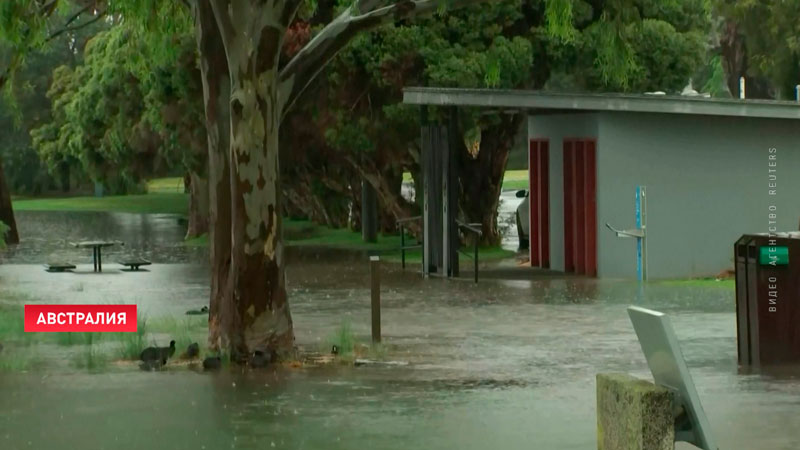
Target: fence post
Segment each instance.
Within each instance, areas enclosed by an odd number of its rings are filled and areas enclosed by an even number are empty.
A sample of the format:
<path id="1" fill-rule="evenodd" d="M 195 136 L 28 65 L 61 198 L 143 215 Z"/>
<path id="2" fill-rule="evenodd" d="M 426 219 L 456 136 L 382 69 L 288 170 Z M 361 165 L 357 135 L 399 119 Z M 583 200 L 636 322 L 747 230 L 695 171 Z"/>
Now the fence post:
<path id="1" fill-rule="evenodd" d="M 372 329 L 372 339 L 373 343 L 381 343 L 381 330 L 380 277 L 380 256 L 371 256 L 370 259 L 371 285 L 371 307 Z"/>
<path id="2" fill-rule="evenodd" d="M 405 267 L 405 237 L 404 226 L 401 222 L 400 226 L 401 252 L 401 258 L 402 268 L 404 271 Z"/>

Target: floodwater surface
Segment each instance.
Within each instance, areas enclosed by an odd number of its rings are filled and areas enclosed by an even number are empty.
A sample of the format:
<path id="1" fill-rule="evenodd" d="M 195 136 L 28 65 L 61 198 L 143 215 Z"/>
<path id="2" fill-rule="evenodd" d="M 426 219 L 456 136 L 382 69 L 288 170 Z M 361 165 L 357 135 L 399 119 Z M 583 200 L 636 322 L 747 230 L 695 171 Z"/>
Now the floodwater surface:
<path id="1" fill-rule="evenodd" d="M 670 314 L 717 443 L 723 449 L 795 449 L 799 447 L 800 379 L 790 376 L 743 375 L 737 370 L 733 289 L 719 286 L 652 283 L 642 291 L 633 282 L 579 279 L 483 280 L 477 285 L 465 280 L 422 279 L 418 273 L 385 263 L 382 276 L 383 334 L 388 358 L 411 363 L 401 367 L 308 367 L 210 373 L 174 366 L 156 373 L 115 366 L 99 374 L 68 368 L 0 373 L 0 449 L 265 449 L 596 449 L 595 377 L 598 372 L 625 372 L 651 378 L 625 309 L 632 302 Z M 155 264 L 143 273 L 121 272 L 111 266 L 102 274 L 91 274 L 89 259 L 82 261 L 76 273 L 51 274 L 43 271 L 38 260 L 60 249 L 26 241 L 43 235 L 21 214 L 22 245 L 0 265 L 0 299 L 34 302 L 137 303 L 151 315 L 179 315 L 208 301 L 208 269 L 204 256 L 180 250 L 181 226 L 161 216 L 113 219 L 115 224 L 149 220 L 150 233 L 134 250 L 147 248 Z M 352 325 L 357 341 L 369 342 L 368 264 L 364 258 L 338 259 L 326 252 L 323 257 L 294 258 L 288 268 L 288 287 L 298 346 L 313 350 L 325 348 L 328 337 L 345 321 Z M 60 230 L 56 219 L 46 221 L 51 233 L 69 234 L 70 238 L 95 238 L 91 228 L 82 228 L 77 213 L 74 228 Z M 126 239 L 110 231 L 107 238 Z M 139 232 L 130 224 L 128 237 Z"/>

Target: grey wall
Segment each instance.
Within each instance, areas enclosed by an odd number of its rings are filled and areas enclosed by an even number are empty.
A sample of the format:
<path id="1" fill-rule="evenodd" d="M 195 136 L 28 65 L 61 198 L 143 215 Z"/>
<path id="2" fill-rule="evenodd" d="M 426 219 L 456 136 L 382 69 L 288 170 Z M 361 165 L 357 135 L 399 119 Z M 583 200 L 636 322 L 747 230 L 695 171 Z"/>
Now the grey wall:
<path id="1" fill-rule="evenodd" d="M 710 276 L 732 267 L 732 244 L 743 233 L 768 232 L 769 206 L 775 204 L 778 224 L 780 231 L 797 230 L 800 211 L 800 123 L 788 120 L 658 114 L 608 113 L 599 114 L 598 155 L 598 192 L 597 205 L 599 277 L 636 277 L 634 239 L 618 239 L 603 225 L 607 222 L 619 228 L 634 228 L 634 197 L 636 184 L 647 186 L 649 272 L 650 278 L 668 278 Z M 769 147 L 777 147 L 778 195 L 768 195 Z M 560 214 L 554 206 L 552 213 L 555 219 Z"/>
<path id="2" fill-rule="evenodd" d="M 576 113 L 552 115 L 530 116 L 528 123 L 528 133 L 529 139 L 549 138 L 549 150 L 550 168 L 549 172 L 550 206 L 550 256 L 551 268 L 555 270 L 564 270 L 564 252 L 563 181 L 563 138 L 582 138 L 597 137 L 598 129 L 598 115 L 593 113 Z"/>

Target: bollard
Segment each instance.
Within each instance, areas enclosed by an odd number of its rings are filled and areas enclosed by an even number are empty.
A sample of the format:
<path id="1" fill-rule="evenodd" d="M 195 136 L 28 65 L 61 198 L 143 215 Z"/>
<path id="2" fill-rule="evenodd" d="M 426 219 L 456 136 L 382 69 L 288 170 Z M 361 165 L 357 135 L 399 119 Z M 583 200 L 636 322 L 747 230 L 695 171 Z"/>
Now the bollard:
<path id="1" fill-rule="evenodd" d="M 674 450 L 675 440 L 674 395 L 670 390 L 647 381 L 624 374 L 597 374 L 597 450 Z"/>
<path id="2" fill-rule="evenodd" d="M 371 288 L 371 305 L 372 327 L 372 339 L 373 343 L 381 343 L 381 330 L 380 277 L 380 260 L 379 256 L 370 256 Z"/>

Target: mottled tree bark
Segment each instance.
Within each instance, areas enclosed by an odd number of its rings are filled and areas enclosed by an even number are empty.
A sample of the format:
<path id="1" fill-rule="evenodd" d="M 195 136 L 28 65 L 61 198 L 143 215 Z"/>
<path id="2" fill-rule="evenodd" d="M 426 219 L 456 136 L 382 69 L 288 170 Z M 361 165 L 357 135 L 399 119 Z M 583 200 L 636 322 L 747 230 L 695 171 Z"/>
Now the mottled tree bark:
<path id="1" fill-rule="evenodd" d="M 195 172 L 190 172 L 189 176 L 190 180 L 189 186 L 190 196 L 189 200 L 188 225 L 186 236 L 187 239 L 199 236 L 208 232 L 209 228 L 209 187 L 208 180 Z"/>
<path id="2" fill-rule="evenodd" d="M 211 264 L 211 284 L 209 310 L 209 328 L 208 345 L 213 350 L 221 350 L 226 348 L 228 343 L 222 330 L 233 326 L 230 296 L 229 275 L 231 263 L 231 203 L 229 149 L 230 135 L 229 124 L 230 81 L 225 52 L 209 0 L 196 0 L 194 9 L 200 64 L 204 94 L 204 101 L 208 142 L 208 179 L 207 186 L 209 190 L 209 244 Z"/>
<path id="3" fill-rule="evenodd" d="M 4 222 L 10 228 L 5 236 L 5 242 L 8 244 L 15 244 L 19 242 L 19 237 L 18 233 L 8 186 L 2 165 L 2 161 L 0 161 L 0 221 Z"/>
<path id="4" fill-rule="evenodd" d="M 279 128 L 282 108 L 279 95 L 278 62 L 284 34 L 296 7 L 293 3 L 279 1 L 213 0 L 212 4 L 226 52 L 231 83 L 230 116 L 231 212 L 232 236 L 230 282 L 231 289 L 229 301 L 233 307 L 221 313 L 230 313 L 231 317 L 223 317 L 221 333 L 235 359 L 243 359 L 254 350 L 283 353 L 292 348 L 294 339 L 291 318 L 286 294 L 281 219 L 278 155 Z"/>
<path id="5" fill-rule="evenodd" d="M 482 132 L 479 152 L 474 159 L 465 149 L 462 143 L 459 152 L 461 161 L 459 175 L 461 187 L 460 204 L 461 209 L 465 214 L 468 222 L 475 223 L 481 223 L 482 231 L 482 243 L 488 245 L 496 245 L 501 241 L 497 222 L 499 198 L 501 193 L 503 177 L 511 148 L 524 116 L 520 114 L 514 115 L 501 115 L 499 124 L 490 127 Z"/>

